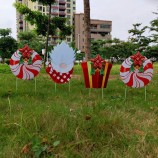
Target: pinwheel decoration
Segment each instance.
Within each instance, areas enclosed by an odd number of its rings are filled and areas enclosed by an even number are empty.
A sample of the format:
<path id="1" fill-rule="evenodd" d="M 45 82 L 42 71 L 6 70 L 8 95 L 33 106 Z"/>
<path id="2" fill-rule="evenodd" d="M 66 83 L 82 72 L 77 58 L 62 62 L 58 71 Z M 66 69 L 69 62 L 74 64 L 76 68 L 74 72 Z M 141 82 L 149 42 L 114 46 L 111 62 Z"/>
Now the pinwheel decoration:
<path id="1" fill-rule="evenodd" d="M 145 86 L 151 81 L 153 73 L 153 66 L 151 61 L 144 56 L 139 52 L 137 52 L 137 53 L 131 56 L 124 61 L 121 66 L 120 71 L 120 75 L 123 82 L 128 86 L 134 88 L 140 88 Z"/>
<path id="2" fill-rule="evenodd" d="M 87 88 L 106 88 L 109 77 L 110 72 L 112 67 L 112 64 L 108 62 L 106 62 L 103 58 L 102 59 L 100 55 L 97 55 L 96 57 L 90 60 L 90 62 L 82 62 L 81 64 L 83 72 L 85 84 L 86 89 Z"/>
<path id="3" fill-rule="evenodd" d="M 16 51 L 12 56 L 10 60 L 10 67 L 12 72 L 16 77 L 24 80 L 28 80 L 32 79 L 36 76 L 37 76 L 40 70 L 42 65 L 42 61 L 41 58 L 38 53 L 28 47 L 28 45 L 25 45 L 24 47 Z"/>
<path id="4" fill-rule="evenodd" d="M 63 43 L 57 45 L 51 52 L 49 55 L 50 55 L 51 61 L 46 69 L 46 71 L 50 76 L 55 83 L 62 84 L 69 82 L 71 78 L 73 71 L 74 64 L 75 58 L 75 52 L 69 45 L 64 42 L 61 42 Z"/>

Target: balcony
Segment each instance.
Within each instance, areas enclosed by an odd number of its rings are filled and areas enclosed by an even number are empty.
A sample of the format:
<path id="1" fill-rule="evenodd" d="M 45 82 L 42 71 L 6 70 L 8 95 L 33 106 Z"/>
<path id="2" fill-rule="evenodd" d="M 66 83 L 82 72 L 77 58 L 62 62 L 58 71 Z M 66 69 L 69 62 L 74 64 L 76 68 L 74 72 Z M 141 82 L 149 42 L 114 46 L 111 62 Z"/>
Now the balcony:
<path id="1" fill-rule="evenodd" d="M 65 5 L 63 6 L 64 5 L 59 5 L 59 9 L 61 10 L 65 10 L 66 9 Z"/>
<path id="2" fill-rule="evenodd" d="M 58 12 L 51 12 L 51 15 L 56 15 L 54 16 L 58 15 Z"/>
<path id="3" fill-rule="evenodd" d="M 106 28 L 102 29 L 103 28 L 97 28 L 91 27 L 91 29 L 89 29 L 93 32 L 99 32 L 97 33 L 106 32 L 111 32 L 111 29 Z"/>
<path id="4" fill-rule="evenodd" d="M 19 26 L 19 29 L 22 30 L 23 28 L 23 26 Z"/>
<path id="5" fill-rule="evenodd" d="M 52 5 L 51 8 L 56 9 L 60 8 L 56 5 Z"/>
<path id="6" fill-rule="evenodd" d="M 66 4 L 65 0 L 59 0 L 59 5 L 62 4 Z"/>
<path id="7" fill-rule="evenodd" d="M 19 24 L 23 24 L 23 20 L 19 20 Z"/>
<path id="8" fill-rule="evenodd" d="M 65 11 L 59 11 L 59 15 L 64 15 L 65 17 L 65 14 L 66 16 Z"/>

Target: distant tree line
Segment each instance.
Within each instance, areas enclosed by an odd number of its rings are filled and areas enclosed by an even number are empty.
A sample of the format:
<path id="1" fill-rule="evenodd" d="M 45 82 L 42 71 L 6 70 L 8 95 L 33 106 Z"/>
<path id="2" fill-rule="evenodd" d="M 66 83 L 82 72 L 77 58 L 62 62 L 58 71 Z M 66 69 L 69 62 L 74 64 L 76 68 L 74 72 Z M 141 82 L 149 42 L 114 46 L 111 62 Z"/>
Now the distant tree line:
<path id="1" fill-rule="evenodd" d="M 133 28 L 128 31 L 128 32 L 130 35 L 129 39 L 126 41 L 122 41 L 118 39 L 114 38 L 113 40 L 97 40 L 91 41 L 91 52 L 92 56 L 96 56 L 94 55 L 99 54 L 103 57 L 106 58 L 114 57 L 118 59 L 119 58 L 126 58 L 131 55 L 137 51 L 139 51 L 141 52 L 148 58 L 154 57 L 158 59 L 158 17 L 155 18 L 157 19 L 155 19 L 150 22 L 150 26 L 142 26 L 142 24 L 141 23 L 133 24 Z M 151 35 L 149 36 L 145 36 L 144 34 L 146 31 L 151 32 Z M 153 13 L 156 15 L 158 15 L 158 13 Z"/>

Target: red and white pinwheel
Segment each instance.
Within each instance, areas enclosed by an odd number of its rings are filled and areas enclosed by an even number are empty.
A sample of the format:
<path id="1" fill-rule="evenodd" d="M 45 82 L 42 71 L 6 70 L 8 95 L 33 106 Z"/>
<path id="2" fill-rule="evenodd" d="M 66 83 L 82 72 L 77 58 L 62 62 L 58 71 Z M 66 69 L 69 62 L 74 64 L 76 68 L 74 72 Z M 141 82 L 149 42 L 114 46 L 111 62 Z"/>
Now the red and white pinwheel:
<path id="1" fill-rule="evenodd" d="M 13 74 L 17 77 L 24 80 L 28 80 L 32 79 L 36 76 L 37 76 L 40 70 L 42 65 L 42 61 L 41 58 L 38 53 L 31 49 L 26 45 L 24 47 L 16 51 L 12 56 L 10 60 L 10 67 Z"/>
<path id="2" fill-rule="evenodd" d="M 124 61 L 121 66 L 120 71 L 120 75 L 123 82 L 128 86 L 134 88 L 140 88 L 145 86 L 151 81 L 153 73 L 153 66 L 151 61 L 144 56 L 139 53 L 141 52 L 137 52 L 137 53 L 131 56 Z"/>

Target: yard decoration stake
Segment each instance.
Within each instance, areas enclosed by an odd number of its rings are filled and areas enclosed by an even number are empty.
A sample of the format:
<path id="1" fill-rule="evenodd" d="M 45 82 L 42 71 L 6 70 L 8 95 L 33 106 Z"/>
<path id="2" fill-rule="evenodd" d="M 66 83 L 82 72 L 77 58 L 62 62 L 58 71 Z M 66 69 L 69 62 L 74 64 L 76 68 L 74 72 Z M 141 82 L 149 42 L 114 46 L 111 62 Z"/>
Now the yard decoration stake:
<path id="1" fill-rule="evenodd" d="M 84 77 L 85 85 L 86 88 L 90 88 L 89 91 L 89 95 L 90 97 L 91 89 L 92 88 L 102 88 L 102 100 L 103 98 L 103 89 L 106 88 L 109 77 L 110 71 L 111 71 L 112 65 L 111 63 L 107 62 L 102 58 L 101 57 L 100 55 L 96 55 L 96 57 L 87 62 L 83 61 L 81 64 L 83 72 Z"/>
<path id="2" fill-rule="evenodd" d="M 144 87 L 151 81 L 153 74 L 153 65 L 151 61 L 144 56 L 139 52 L 137 52 L 137 53 L 131 56 L 124 61 L 121 66 L 120 71 L 120 75 L 123 82 L 129 87 L 136 88 L 140 88 Z M 146 99 L 146 87 L 145 89 L 145 101 Z"/>
<path id="3" fill-rule="evenodd" d="M 90 59 L 92 60 L 87 62 L 83 61 L 81 64 L 83 72 L 85 84 L 86 89 L 87 88 L 106 88 L 109 77 L 110 72 L 112 67 L 112 64 L 108 62 L 107 62 L 103 59 L 102 59 L 100 55 L 97 55 L 94 59 Z M 103 94 L 103 89 L 102 92 Z"/>
<path id="4" fill-rule="evenodd" d="M 31 79 L 35 78 L 35 91 L 36 93 L 36 79 L 35 77 L 38 75 L 42 65 L 42 61 L 41 58 L 38 53 L 28 47 L 28 45 L 25 45 L 24 47 L 16 51 L 12 56 L 10 60 L 10 67 L 12 72 L 16 77 L 16 91 L 17 93 L 18 85 L 17 80 L 18 78 L 24 80 L 31 80 Z"/>
<path id="5" fill-rule="evenodd" d="M 42 64 L 42 62 L 41 58 L 38 53 L 31 49 L 26 45 L 24 47 L 16 51 L 12 56 L 10 60 L 10 67 L 12 72 L 16 77 L 21 79 L 24 80 L 30 80 L 37 76 L 41 68 Z"/>
<path id="6" fill-rule="evenodd" d="M 72 76 L 74 64 L 75 58 L 75 52 L 69 45 L 64 42 L 61 42 L 63 43 L 57 45 L 51 52 L 49 55 L 50 55 L 51 61 L 48 65 L 46 69 L 46 71 L 50 76 L 55 83 L 62 84 L 69 82 Z"/>

